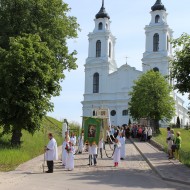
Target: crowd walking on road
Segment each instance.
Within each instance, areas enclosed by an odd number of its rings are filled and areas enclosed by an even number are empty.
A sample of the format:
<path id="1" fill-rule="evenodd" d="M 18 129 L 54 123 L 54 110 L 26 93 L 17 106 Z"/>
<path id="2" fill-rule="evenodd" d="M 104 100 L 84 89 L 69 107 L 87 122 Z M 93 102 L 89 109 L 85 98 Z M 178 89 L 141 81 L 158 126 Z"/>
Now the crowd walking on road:
<path id="1" fill-rule="evenodd" d="M 95 167 L 98 163 L 98 157 L 103 160 L 103 152 L 105 149 L 105 143 L 102 137 L 98 144 L 94 143 L 90 144 L 84 142 L 84 135 L 83 131 L 78 138 L 72 132 L 70 137 L 69 132 L 65 132 L 65 138 L 62 145 L 62 165 L 65 169 L 70 171 L 74 170 L 74 163 L 75 153 L 81 154 L 87 151 L 89 156 L 88 159 L 89 160 L 88 165 L 90 166 L 94 165 Z M 153 132 L 151 127 L 148 127 L 134 124 L 128 126 L 126 125 L 119 127 L 111 126 L 108 132 L 108 136 L 107 143 L 111 143 L 110 147 L 113 146 L 113 157 L 114 167 L 118 167 L 120 162 L 121 161 L 126 159 L 126 140 L 130 138 L 130 137 L 139 139 L 139 141 L 146 142 L 150 142 Z M 179 151 L 181 147 L 181 143 L 182 141 L 181 136 L 179 131 L 175 134 L 174 130 L 169 127 L 167 129 L 167 135 L 166 139 L 168 150 L 168 158 L 171 159 L 175 158 L 179 160 Z M 58 160 L 57 145 L 56 141 L 51 133 L 48 134 L 49 142 L 45 148 L 46 154 L 46 158 L 48 169 L 47 173 L 53 173 L 54 164 L 54 160 Z M 78 146 L 78 150 L 74 149 L 77 144 Z"/>

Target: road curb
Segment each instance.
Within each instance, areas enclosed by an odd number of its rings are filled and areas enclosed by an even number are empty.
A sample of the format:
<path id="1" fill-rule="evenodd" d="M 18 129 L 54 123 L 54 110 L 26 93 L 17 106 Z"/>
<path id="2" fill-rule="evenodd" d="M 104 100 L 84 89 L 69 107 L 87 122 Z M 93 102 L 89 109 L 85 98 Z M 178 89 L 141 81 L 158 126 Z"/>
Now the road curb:
<path id="1" fill-rule="evenodd" d="M 135 147 L 139 152 L 144 159 L 148 164 L 153 171 L 162 179 L 166 181 L 178 183 L 185 185 L 190 185 L 190 182 L 185 181 L 176 179 L 168 178 L 163 176 L 162 174 L 151 162 L 139 148 L 136 144 L 131 138 L 130 140 L 133 144 Z"/>

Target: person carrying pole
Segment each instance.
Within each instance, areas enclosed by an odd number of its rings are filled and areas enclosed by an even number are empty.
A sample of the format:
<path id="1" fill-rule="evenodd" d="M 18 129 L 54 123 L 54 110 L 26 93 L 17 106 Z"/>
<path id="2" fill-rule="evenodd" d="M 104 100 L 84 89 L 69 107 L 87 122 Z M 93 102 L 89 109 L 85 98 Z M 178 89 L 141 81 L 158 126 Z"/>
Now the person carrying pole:
<path id="1" fill-rule="evenodd" d="M 48 173 L 53 173 L 54 165 L 54 160 L 58 160 L 58 154 L 57 143 L 55 139 L 53 138 L 53 134 L 51 133 L 48 134 L 49 141 L 48 145 L 45 148 L 45 160 L 47 161 L 48 171 L 45 172 Z"/>

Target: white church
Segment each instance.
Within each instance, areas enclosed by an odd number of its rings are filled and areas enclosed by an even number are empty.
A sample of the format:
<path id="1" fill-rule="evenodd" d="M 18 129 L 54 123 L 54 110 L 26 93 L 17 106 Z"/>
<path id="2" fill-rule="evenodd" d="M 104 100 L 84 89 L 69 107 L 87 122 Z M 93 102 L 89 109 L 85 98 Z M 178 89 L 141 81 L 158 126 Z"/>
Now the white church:
<path id="1" fill-rule="evenodd" d="M 88 35 L 89 41 L 88 58 L 86 59 L 85 70 L 85 84 L 84 101 L 82 102 L 83 108 L 83 116 L 94 116 L 94 110 L 98 108 L 107 108 L 110 112 L 110 118 L 111 124 L 115 126 L 127 124 L 129 119 L 133 120 L 128 111 L 128 104 L 130 100 L 130 96 L 128 94 L 134 84 L 134 80 L 137 80 L 141 74 L 151 69 L 155 69 L 163 74 L 164 76 L 169 75 L 169 61 L 172 57 L 172 47 L 169 41 L 172 37 L 173 32 L 170 28 L 167 22 L 167 14 L 165 6 L 162 4 L 161 0 L 157 0 L 155 4 L 151 8 L 151 22 L 145 27 L 146 41 L 146 48 L 142 60 L 142 71 L 136 70 L 135 68 L 125 64 L 118 68 L 115 59 L 115 48 L 116 39 L 111 32 L 110 27 L 110 17 L 106 11 L 104 5 L 104 1 L 102 2 L 102 6 L 95 18 L 95 29 Z M 176 116 L 172 119 L 171 123 L 176 123 L 177 117 L 179 116 L 182 126 L 189 125 L 189 115 L 187 114 L 188 110 L 184 106 L 184 101 L 173 91 L 174 100 L 175 98 Z M 166 125 L 166 123 L 161 123 L 162 125 Z"/>

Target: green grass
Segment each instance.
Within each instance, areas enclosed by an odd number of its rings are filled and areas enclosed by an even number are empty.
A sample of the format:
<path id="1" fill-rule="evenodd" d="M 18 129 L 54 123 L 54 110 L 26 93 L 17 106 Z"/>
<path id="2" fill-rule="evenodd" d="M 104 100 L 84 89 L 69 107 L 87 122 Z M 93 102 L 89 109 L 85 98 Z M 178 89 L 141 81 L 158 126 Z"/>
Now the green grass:
<path id="1" fill-rule="evenodd" d="M 185 164 L 189 166 L 190 166 L 190 130 L 182 129 L 174 129 L 175 133 L 176 136 L 176 132 L 179 131 L 181 132 L 182 144 L 182 145 L 179 155 L 180 153 L 180 161 Z M 161 128 L 160 131 L 162 132 L 154 137 L 153 136 L 153 140 L 154 140 L 163 146 L 166 151 L 167 149 L 166 139 L 167 135 L 167 130 L 165 128 Z"/>
<path id="2" fill-rule="evenodd" d="M 23 142 L 20 148 L 11 148 L 10 143 L 10 135 L 6 135 L 1 138 L 0 141 L 0 171 L 8 171 L 13 170 L 19 165 L 24 162 L 29 160 L 41 154 L 43 154 L 43 150 L 45 145 L 48 142 L 47 135 L 48 132 L 52 132 L 54 134 L 55 138 L 57 141 L 58 145 L 61 145 L 62 141 L 62 123 L 52 118 L 48 117 L 48 120 L 44 118 L 43 125 L 46 128 L 42 128 L 33 135 L 30 134 L 26 131 L 22 131 L 23 134 L 22 139 Z"/>

